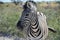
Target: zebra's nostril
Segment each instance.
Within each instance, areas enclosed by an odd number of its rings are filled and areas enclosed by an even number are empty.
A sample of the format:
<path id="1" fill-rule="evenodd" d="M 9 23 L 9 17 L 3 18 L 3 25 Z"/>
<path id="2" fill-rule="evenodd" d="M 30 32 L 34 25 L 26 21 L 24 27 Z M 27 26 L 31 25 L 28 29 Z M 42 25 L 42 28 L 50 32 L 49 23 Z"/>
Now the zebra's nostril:
<path id="1" fill-rule="evenodd" d="M 26 16 L 25 18 L 27 18 Z"/>

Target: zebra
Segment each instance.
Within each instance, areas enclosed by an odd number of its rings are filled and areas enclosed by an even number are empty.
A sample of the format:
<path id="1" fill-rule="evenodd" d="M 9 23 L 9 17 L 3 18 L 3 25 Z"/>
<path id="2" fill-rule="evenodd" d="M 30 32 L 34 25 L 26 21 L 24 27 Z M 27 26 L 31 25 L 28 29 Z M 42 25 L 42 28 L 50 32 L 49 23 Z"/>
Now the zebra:
<path id="1" fill-rule="evenodd" d="M 22 15 L 20 19 L 17 24 L 17 28 L 23 30 L 24 31 L 26 35 L 25 34 L 26 40 L 45 40 L 45 39 L 48 35 L 48 27 L 46 21 L 46 16 L 42 14 L 44 13 L 41 13 L 37 12 L 37 6 L 36 2 L 32 1 L 27 1 L 23 7 L 24 11 L 23 9 Z"/>

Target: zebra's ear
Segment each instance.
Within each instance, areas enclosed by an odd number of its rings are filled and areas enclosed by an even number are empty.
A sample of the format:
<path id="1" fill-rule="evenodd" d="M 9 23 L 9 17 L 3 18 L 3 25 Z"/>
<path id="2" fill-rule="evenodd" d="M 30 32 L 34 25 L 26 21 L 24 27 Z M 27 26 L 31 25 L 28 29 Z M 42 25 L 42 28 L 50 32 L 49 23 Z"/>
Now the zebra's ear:
<path id="1" fill-rule="evenodd" d="M 27 7 L 30 8 L 31 8 L 31 3 L 29 2 L 27 2 Z"/>

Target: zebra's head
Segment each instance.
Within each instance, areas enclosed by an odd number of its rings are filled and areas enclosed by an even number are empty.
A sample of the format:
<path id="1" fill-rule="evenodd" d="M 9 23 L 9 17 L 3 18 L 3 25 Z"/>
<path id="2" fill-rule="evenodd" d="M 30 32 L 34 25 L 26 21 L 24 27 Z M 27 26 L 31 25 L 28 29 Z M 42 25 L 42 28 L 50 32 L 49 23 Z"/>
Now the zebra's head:
<path id="1" fill-rule="evenodd" d="M 30 11 L 36 11 L 37 10 L 37 6 L 36 2 L 32 1 L 27 1 L 23 7 L 25 11 L 27 9 Z"/>

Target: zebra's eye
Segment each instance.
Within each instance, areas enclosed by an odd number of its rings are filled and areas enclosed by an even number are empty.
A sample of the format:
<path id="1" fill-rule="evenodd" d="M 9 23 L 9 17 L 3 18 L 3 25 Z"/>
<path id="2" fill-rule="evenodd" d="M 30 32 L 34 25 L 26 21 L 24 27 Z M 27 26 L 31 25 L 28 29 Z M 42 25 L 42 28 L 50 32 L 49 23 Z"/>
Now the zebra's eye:
<path id="1" fill-rule="evenodd" d="M 27 17 L 29 14 L 26 14 Z"/>

